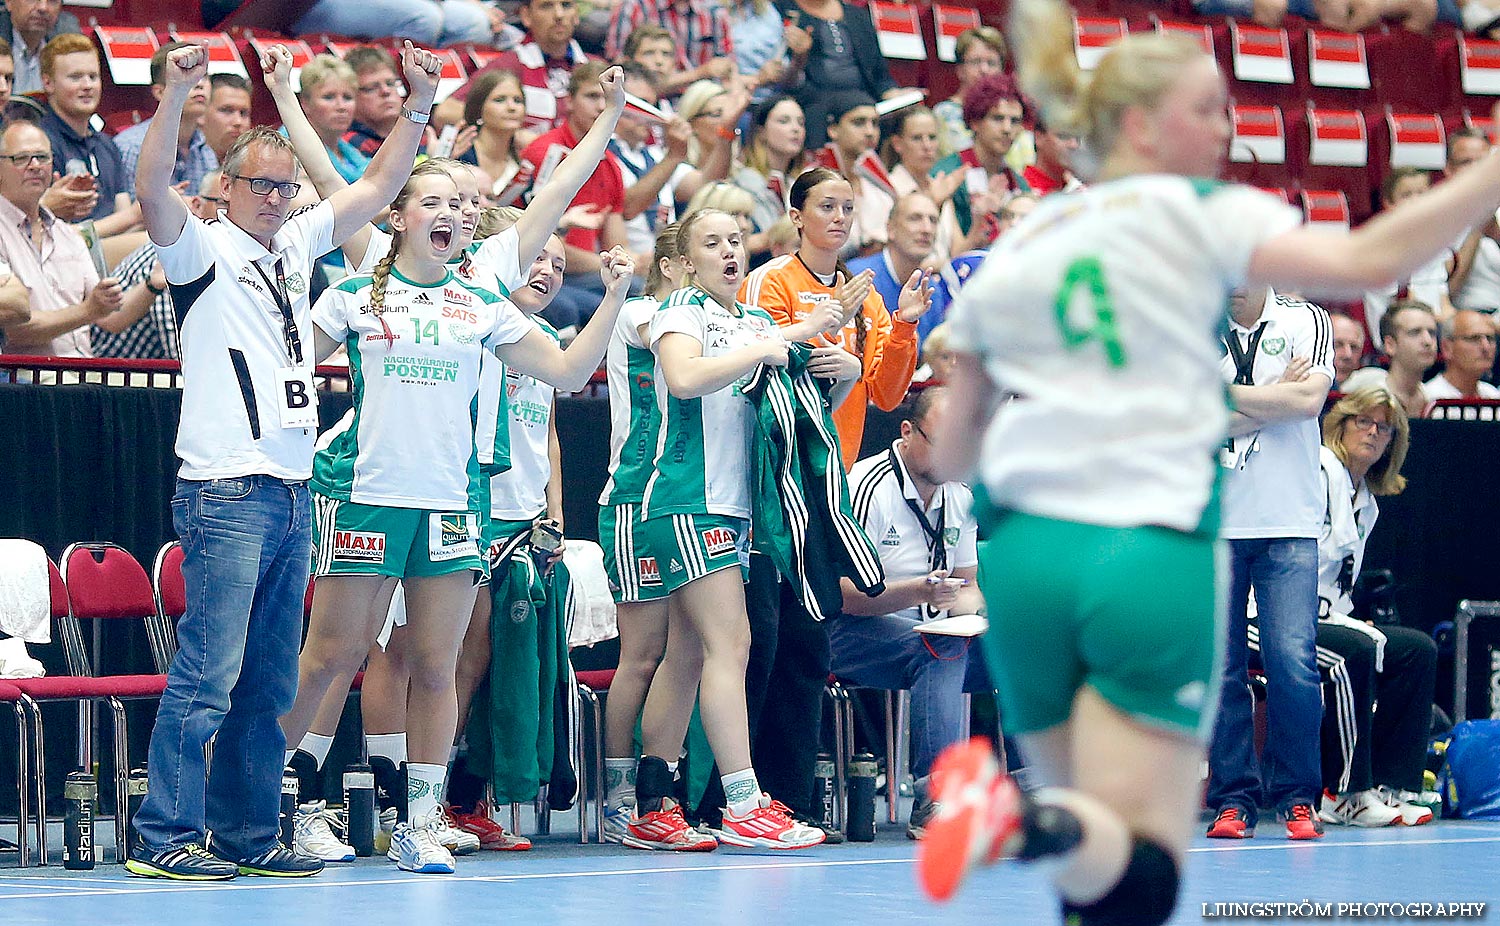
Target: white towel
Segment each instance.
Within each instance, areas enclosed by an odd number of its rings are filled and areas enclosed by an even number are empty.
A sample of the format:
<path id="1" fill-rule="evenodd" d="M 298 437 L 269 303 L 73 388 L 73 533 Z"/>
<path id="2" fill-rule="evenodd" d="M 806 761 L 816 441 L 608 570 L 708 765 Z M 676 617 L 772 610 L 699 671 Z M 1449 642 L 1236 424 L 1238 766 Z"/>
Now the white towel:
<path id="1" fill-rule="evenodd" d="M 597 543 L 569 538 L 564 551 L 564 563 L 568 570 L 571 581 L 566 605 L 569 647 L 590 646 L 618 636 L 616 609 L 603 563 L 603 551 Z"/>
<path id="2" fill-rule="evenodd" d="M 25 640 L 13 637 L 0 640 L 0 678 L 9 679 L 40 678 L 45 675 L 44 667 L 40 662 L 30 656 L 26 649 Z"/>
<path id="3" fill-rule="evenodd" d="M 0 632 L 28 643 L 50 643 L 51 600 L 47 557 L 42 547 L 31 541 L 16 539 L 0 540 Z"/>

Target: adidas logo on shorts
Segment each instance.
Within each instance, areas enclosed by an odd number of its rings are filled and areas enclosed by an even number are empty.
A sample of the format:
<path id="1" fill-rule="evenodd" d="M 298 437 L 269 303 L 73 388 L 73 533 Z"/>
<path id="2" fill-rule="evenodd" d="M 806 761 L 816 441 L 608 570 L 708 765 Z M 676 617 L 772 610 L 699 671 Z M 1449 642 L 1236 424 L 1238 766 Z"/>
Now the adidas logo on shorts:
<path id="1" fill-rule="evenodd" d="M 680 573 L 684 571 L 683 567 L 679 561 L 674 558 L 669 561 L 669 569 L 675 573 Z"/>

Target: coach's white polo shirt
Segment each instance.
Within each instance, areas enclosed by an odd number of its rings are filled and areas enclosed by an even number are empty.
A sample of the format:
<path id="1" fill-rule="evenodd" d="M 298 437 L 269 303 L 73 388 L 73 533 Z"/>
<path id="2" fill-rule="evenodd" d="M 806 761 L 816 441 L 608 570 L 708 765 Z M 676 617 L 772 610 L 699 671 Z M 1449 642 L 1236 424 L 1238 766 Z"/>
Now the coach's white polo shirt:
<path id="1" fill-rule="evenodd" d="M 1324 499 L 1319 463 L 1320 431 L 1317 416 L 1278 423 L 1234 439 L 1236 451 L 1233 465 L 1224 473 L 1221 536 L 1227 539 L 1318 538 L 1323 523 Z M 1252 385 L 1263 386 L 1278 382 L 1293 357 L 1310 359 L 1310 375 L 1322 375 L 1331 383 L 1334 377 L 1332 333 L 1328 313 L 1318 306 L 1272 293 L 1268 295 L 1260 320 L 1248 330 L 1230 321 L 1227 336 L 1237 338 L 1242 349 L 1247 349 L 1257 330 L 1261 331 L 1252 362 Z M 1226 352 L 1220 364 L 1225 383 L 1233 383 L 1236 373 L 1236 360 Z"/>
<path id="2" fill-rule="evenodd" d="M 315 258 L 333 249 L 334 210 L 326 201 L 292 215 L 274 237 L 270 251 L 228 220 L 225 213 L 206 221 L 190 215 L 176 243 L 155 247 L 170 286 L 181 335 L 184 392 L 176 452 L 182 462 L 179 474 L 183 479 L 206 480 L 262 474 L 295 481 L 309 479 L 316 426 L 282 428 L 283 389 L 277 371 L 313 368 L 315 347 L 309 300 L 310 281 Z M 280 289 L 289 303 L 302 358 L 297 360 L 274 291 Z"/>
<path id="3" fill-rule="evenodd" d="M 934 540 L 918 521 L 912 506 L 923 507 L 898 449 L 898 440 L 891 449 L 856 462 L 849 472 L 851 508 L 875 546 L 888 581 L 925 576 L 934 570 Z M 931 532 L 942 525 L 941 538 L 947 557 L 948 570 L 977 566 L 977 522 L 973 513 L 973 497 L 968 485 L 950 481 L 937 488 L 924 511 Z M 894 613 L 913 620 L 943 616 L 941 612 L 924 615 L 922 606 L 914 606 Z"/>

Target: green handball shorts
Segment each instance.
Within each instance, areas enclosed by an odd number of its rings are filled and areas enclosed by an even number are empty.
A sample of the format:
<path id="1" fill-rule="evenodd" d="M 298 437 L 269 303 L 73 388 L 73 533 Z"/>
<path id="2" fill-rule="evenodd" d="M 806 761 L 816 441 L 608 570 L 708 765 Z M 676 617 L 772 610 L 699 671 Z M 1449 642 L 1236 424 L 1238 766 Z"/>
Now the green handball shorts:
<path id="1" fill-rule="evenodd" d="M 396 577 L 434 577 L 469 570 L 482 574 L 484 566 L 480 558 L 478 516 L 472 512 L 444 512 L 353 503 L 314 494 L 314 575 L 378 575 Z"/>
<path id="2" fill-rule="evenodd" d="M 749 522 L 745 519 L 709 514 L 675 514 L 641 521 L 634 536 L 655 558 L 662 587 L 667 594 L 695 580 L 724 569 L 739 567 L 742 581 L 748 579 L 749 555 Z"/>
<path id="3" fill-rule="evenodd" d="M 980 531 L 989 537 L 980 547 L 979 580 L 988 604 L 990 629 L 982 641 L 1008 733 L 1042 732 L 1069 719 L 1078 688 L 1088 684 L 1119 710 L 1144 724 L 1204 741 L 1212 734 L 1224 657 L 1224 559 L 1220 542 L 1208 535 L 1191 534 L 1160 527 L 1111 528 L 992 509 Z"/>

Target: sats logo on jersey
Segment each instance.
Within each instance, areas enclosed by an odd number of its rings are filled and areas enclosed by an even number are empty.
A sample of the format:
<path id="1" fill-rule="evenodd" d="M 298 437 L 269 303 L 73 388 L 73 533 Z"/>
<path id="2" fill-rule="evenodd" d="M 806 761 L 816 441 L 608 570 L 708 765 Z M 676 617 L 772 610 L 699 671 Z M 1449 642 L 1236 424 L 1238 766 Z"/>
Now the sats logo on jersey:
<path id="1" fill-rule="evenodd" d="M 662 582 L 659 567 L 655 557 L 638 557 L 637 562 L 637 569 L 641 586 L 660 586 Z"/>
<path id="2" fill-rule="evenodd" d="M 709 557 L 715 557 L 727 554 L 735 550 L 736 544 L 736 533 L 728 528 L 717 527 L 701 532 L 706 551 Z"/>
<path id="3" fill-rule="evenodd" d="M 333 544 L 332 557 L 335 562 L 383 563 L 385 558 L 386 536 L 383 532 L 367 532 L 335 530 L 333 534 Z"/>
<path id="4" fill-rule="evenodd" d="M 442 317 L 446 319 L 454 319 L 472 324 L 477 324 L 478 320 L 477 313 L 471 310 L 458 308 L 451 306 L 444 306 L 442 310 Z"/>

